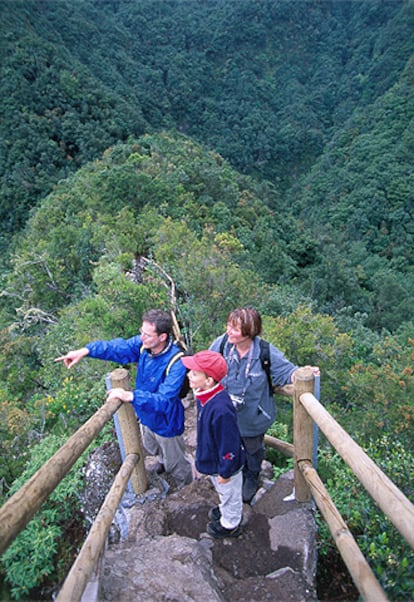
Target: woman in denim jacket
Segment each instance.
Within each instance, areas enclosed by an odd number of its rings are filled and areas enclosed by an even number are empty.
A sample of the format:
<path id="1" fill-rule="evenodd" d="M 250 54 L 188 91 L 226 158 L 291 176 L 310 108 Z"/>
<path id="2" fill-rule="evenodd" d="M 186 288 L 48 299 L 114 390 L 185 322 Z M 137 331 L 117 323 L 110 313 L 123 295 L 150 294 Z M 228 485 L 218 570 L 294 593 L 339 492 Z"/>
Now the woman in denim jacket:
<path id="1" fill-rule="evenodd" d="M 209 349 L 221 352 L 226 360 L 229 372 L 222 383 L 230 395 L 237 410 L 238 425 L 246 453 L 246 462 L 243 473 L 243 502 L 251 502 L 258 488 L 261 464 L 264 457 L 264 435 L 276 418 L 276 405 L 266 372 L 262 366 L 260 355 L 260 336 L 262 328 L 261 315 L 253 308 L 240 308 L 229 313 L 226 332 L 213 342 Z M 282 352 L 270 344 L 270 370 L 273 386 L 283 386 L 292 382 L 292 376 L 298 367 L 286 359 Z"/>

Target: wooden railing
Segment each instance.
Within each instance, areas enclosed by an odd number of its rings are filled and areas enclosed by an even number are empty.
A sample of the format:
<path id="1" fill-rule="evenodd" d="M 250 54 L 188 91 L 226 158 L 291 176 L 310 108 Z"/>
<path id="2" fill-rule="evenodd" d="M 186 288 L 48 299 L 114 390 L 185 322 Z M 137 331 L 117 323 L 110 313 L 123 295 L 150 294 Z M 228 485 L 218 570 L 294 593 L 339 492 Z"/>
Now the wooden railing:
<path id="1" fill-rule="evenodd" d="M 76 461 L 96 437 L 104 426 L 116 412 L 120 425 L 124 458 L 122 465 L 74 564 L 71 569 L 57 598 L 59 602 L 80 601 L 87 584 L 102 551 L 114 516 L 129 481 L 135 494 L 141 494 L 147 489 L 147 483 L 141 438 L 135 413 L 131 404 L 124 404 L 118 399 L 106 403 L 26 482 L 24 486 L 9 499 L 0 510 L 0 555 L 6 550 L 15 538 L 24 528 L 50 494 L 70 470 Z M 128 372 L 124 369 L 117 369 L 111 373 L 110 378 L 112 387 L 129 388 Z"/>
<path id="2" fill-rule="evenodd" d="M 414 548 L 414 506 L 320 404 L 314 395 L 314 375 L 311 368 L 300 368 L 296 373 L 295 385 L 286 393 L 293 396 L 294 418 L 294 445 L 290 444 L 266 435 L 265 443 L 294 458 L 295 498 L 300 502 L 310 501 L 313 497 L 329 528 L 340 553 L 364 602 L 378 602 L 387 601 L 387 597 L 324 486 L 313 464 L 315 423 L 322 431 L 381 509 L 390 519 L 409 544 Z M 93 571 L 102 553 L 110 526 L 129 480 L 135 493 L 143 493 L 147 486 L 141 440 L 134 411 L 131 405 L 115 400 L 103 405 L 17 493 L 12 496 L 0 510 L 0 553 L 3 553 L 32 517 L 106 423 L 116 412 L 120 421 L 124 451 L 124 461 L 90 531 L 86 540 L 59 593 L 57 602 L 80 601 Z M 128 389 L 128 375 L 126 370 L 120 369 L 111 373 L 112 385 Z"/>
<path id="3" fill-rule="evenodd" d="M 363 600 L 367 602 L 378 602 L 387 601 L 387 597 L 376 578 L 342 517 L 335 506 L 312 463 L 314 430 L 314 423 L 318 426 L 331 444 L 341 456 L 370 495 L 395 526 L 410 545 L 414 549 L 414 506 L 335 420 L 314 396 L 314 375 L 311 368 L 301 368 L 296 373 L 295 385 L 292 390 L 294 406 L 294 448 L 286 448 L 285 442 L 281 448 L 277 442 L 266 436 L 267 443 L 294 457 L 295 496 L 297 501 L 304 502 L 309 500 L 313 497 L 330 530 L 338 549 Z"/>

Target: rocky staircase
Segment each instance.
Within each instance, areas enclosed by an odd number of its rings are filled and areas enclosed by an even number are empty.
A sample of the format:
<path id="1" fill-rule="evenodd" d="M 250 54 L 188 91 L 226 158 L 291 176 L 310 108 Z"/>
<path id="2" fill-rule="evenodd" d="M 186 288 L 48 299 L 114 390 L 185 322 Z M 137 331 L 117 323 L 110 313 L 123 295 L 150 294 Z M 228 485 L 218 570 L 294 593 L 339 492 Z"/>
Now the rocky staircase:
<path id="1" fill-rule="evenodd" d="M 203 477 L 180 490 L 174 490 L 174 483 L 165 475 L 157 475 L 154 471 L 155 457 L 145 457 L 149 489 L 139 497 L 127 491 L 115 518 L 106 549 L 93 578 L 85 591 L 82 602 L 214 602 L 266 602 L 301 602 L 316 601 L 316 528 L 313 503 L 297 503 L 293 494 L 293 470 L 272 481 L 273 467 L 266 461 L 262 463 L 261 487 L 250 505 L 243 504 L 243 533 L 236 539 L 213 540 L 207 534 L 208 511 L 218 503 L 218 497 L 208 477 Z M 115 440 L 109 447 L 97 449 L 91 456 L 86 478 L 88 485 L 85 492 L 84 507 L 92 520 L 103 500 L 120 460 Z M 194 457 L 196 441 L 196 414 L 194 404 L 188 403 L 186 409 L 186 429 L 184 436 L 189 455 Z"/>
<path id="2" fill-rule="evenodd" d="M 156 495 L 152 501 L 134 505 L 128 512 L 128 533 L 122 542 L 108 544 L 103 560 L 96 589 L 98 601 L 124 602 L 145 601 L 207 602 L 216 601 L 263 602 L 267 600 L 274 602 L 301 602 L 317 600 L 315 588 L 316 560 L 316 530 L 312 504 L 301 504 L 292 499 L 293 473 L 289 472 L 273 482 L 264 478 L 264 485 L 257 494 L 253 504 L 244 506 L 243 534 L 236 539 L 213 540 L 205 532 L 209 509 L 218 502 L 216 494 L 208 478 L 202 478 L 181 490 L 169 494 L 162 499 Z M 152 482 L 152 490 L 157 491 L 157 485 Z"/>

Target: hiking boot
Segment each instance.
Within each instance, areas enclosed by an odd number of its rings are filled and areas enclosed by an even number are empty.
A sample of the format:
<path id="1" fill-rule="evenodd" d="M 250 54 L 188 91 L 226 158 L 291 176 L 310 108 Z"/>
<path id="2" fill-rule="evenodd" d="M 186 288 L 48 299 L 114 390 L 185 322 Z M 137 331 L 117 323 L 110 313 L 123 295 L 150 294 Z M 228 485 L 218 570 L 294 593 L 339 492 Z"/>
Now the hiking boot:
<path id="1" fill-rule="evenodd" d="M 241 523 L 235 527 L 231 529 L 227 529 L 222 526 L 220 522 L 217 522 L 209 522 L 206 529 L 208 534 L 214 538 L 219 539 L 229 537 L 237 537 L 242 533 Z"/>
<path id="2" fill-rule="evenodd" d="M 259 487 L 258 478 L 248 473 L 245 478 L 243 483 L 242 494 L 243 502 L 250 503 L 257 491 Z"/>
<path id="3" fill-rule="evenodd" d="M 211 508 L 208 514 L 208 517 L 211 521 L 215 522 L 219 522 L 221 517 L 221 512 L 218 506 Z"/>

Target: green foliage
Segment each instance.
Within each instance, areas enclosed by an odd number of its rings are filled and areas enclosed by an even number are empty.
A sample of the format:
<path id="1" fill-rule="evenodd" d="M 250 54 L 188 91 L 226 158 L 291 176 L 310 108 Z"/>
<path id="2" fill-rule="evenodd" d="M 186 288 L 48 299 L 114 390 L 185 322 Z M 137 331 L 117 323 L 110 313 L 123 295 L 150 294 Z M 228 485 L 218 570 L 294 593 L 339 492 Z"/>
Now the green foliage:
<path id="1" fill-rule="evenodd" d="M 30 432 L 33 426 L 32 420 L 24 404 L 19 403 L 7 389 L 2 387 L 0 390 L 0 473 L 2 476 L 2 483 L 0 491 L 0 500 L 2 500 L 5 493 L 5 489 L 10 486 L 16 476 L 20 474 L 27 458 L 28 450 L 32 438 Z"/>
<path id="2" fill-rule="evenodd" d="M 268 447 L 270 448 L 266 448 L 266 459 L 272 463 L 273 467 L 273 478 L 276 479 L 287 471 L 293 469 L 294 463 L 292 458 L 287 456 L 275 449 Z M 292 438 L 289 432 L 289 425 L 280 421 L 278 418 L 267 431 L 267 434 L 285 442 L 292 442 Z"/>
<path id="3" fill-rule="evenodd" d="M 190 344 L 195 349 L 204 348 L 210 344 L 215 333 L 219 334 L 230 310 L 247 299 L 254 302 L 257 298 L 255 291 L 260 290 L 260 282 L 256 275 L 248 270 L 241 270 L 239 266 L 233 259 L 228 246 L 223 247 L 223 238 L 219 236 L 219 246 L 217 246 L 213 231 L 206 229 L 199 238 L 188 229 L 185 224 L 173 224 L 167 220 L 155 238 L 155 258 L 174 279 L 180 296 L 180 311 L 185 324 L 191 325 Z M 184 246 L 182 240 L 186 241 Z"/>
<path id="4" fill-rule="evenodd" d="M 10 592 L 14 600 L 18 600 L 26 596 L 30 595 L 30 591 L 46 582 L 46 580 L 55 570 L 53 559 L 58 550 L 59 540 L 62 535 L 62 530 L 53 523 L 57 516 L 52 514 L 40 517 L 35 517 L 28 527 L 15 542 L 11 548 L 5 553 L 2 561 L 5 567 L 7 581 L 11 586 Z"/>
<path id="5" fill-rule="evenodd" d="M 59 433 L 63 436 L 74 430 L 89 419 L 92 415 L 101 405 L 101 396 L 92 397 L 90 391 L 86 390 L 81 381 L 77 382 L 74 376 L 70 375 L 63 379 L 59 389 L 52 395 L 43 396 L 39 395 L 32 396 L 28 405 L 29 412 L 34 416 L 38 415 L 42 417 L 42 428 L 47 432 Z"/>
<path id="6" fill-rule="evenodd" d="M 312 229 L 316 242 L 317 261 L 312 269 L 308 270 L 310 278 L 304 290 L 311 292 L 322 310 L 334 313 L 346 307 L 368 314 L 367 326 L 380 332 L 383 327 L 394 332 L 400 324 L 413 319 L 413 307 L 411 302 L 414 290 L 411 248 L 413 244 L 413 236 L 411 200 L 413 192 L 413 178 L 411 166 L 412 130 L 411 123 L 414 113 L 414 108 L 411 76 L 413 63 L 410 58 L 402 71 L 400 80 L 370 106 L 368 111 L 357 110 L 330 150 L 321 157 L 301 184 L 299 207 L 301 216 Z"/>
<path id="7" fill-rule="evenodd" d="M 413 103 L 412 98 L 413 9 L 410 3 L 383 3 L 381 7 L 362 1 L 339 5 L 311 1 L 305 10 L 302 2 L 283 3 L 239 1 L 236 9 L 222 0 L 207 3 L 172 1 L 167 7 L 151 0 L 133 6 L 128 2 L 44 3 L 40 10 L 35 0 L 17 1 L 2 7 L 2 104 L 0 165 L 3 248 L 10 244 L 10 235 L 24 228 L 30 211 L 61 181 L 107 150 L 107 157 L 85 173 L 85 182 L 52 197 L 57 217 L 47 210 L 42 228 L 50 230 L 50 240 L 33 253 L 30 243 L 13 257 L 13 284 L 6 287 L 6 294 L 19 294 L 22 319 L 56 320 L 56 310 L 90 289 L 92 266 L 103 252 L 101 232 L 96 236 L 95 224 L 131 207 L 132 222 L 146 204 L 175 219 L 186 219 L 191 229 L 199 232 L 207 221 L 219 232 L 235 229 L 241 257 L 269 284 L 293 284 L 299 296 L 311 298 L 321 312 L 334 314 L 346 308 L 367 315 L 370 328 L 395 331 L 403 321 L 412 319 L 413 277 L 411 255 L 413 233 L 411 156 Z M 207 156 L 188 141 L 148 134 L 129 156 L 118 144 L 146 132 L 164 129 L 183 132 L 216 151 Z M 230 169 L 230 165 L 256 178 L 254 195 Z M 68 219 L 60 207 L 69 200 Z M 88 200 L 87 216 L 79 209 Z M 136 253 L 136 242 L 127 250 Z"/>
<path id="8" fill-rule="evenodd" d="M 39 366 L 36 350 L 37 339 L 24 333 L 20 334 L 14 331 L 13 325 L 8 329 L 0 330 L 0 377 L 2 382 L 7 384 L 7 388 L 11 396 L 20 400 L 26 398 L 28 394 L 33 390 Z"/>
<path id="9" fill-rule="evenodd" d="M 275 480 L 288 471 L 293 469 L 294 465 L 294 461 L 293 458 L 289 458 L 285 457 L 283 462 L 276 463 L 269 451 L 269 457 L 273 464 L 273 479 Z"/>
<path id="10" fill-rule="evenodd" d="M 402 342 L 395 337 L 384 337 L 374 349 L 375 363 L 355 363 L 349 373 L 348 380 L 343 388 L 344 394 L 348 400 L 347 423 L 353 428 L 372 437 L 378 437 L 385 432 L 398 438 L 409 449 L 413 451 L 412 431 L 414 420 L 414 381 L 412 364 L 414 339 L 409 338 Z"/>
<path id="11" fill-rule="evenodd" d="M 0 309 L 0 471 L 7 485 L 20 475 L 31 446 L 45 435 L 65 436 L 88 418 L 104 398 L 103 374 L 113 366 L 83 361 L 70 376 L 53 358 L 92 339 L 133 335 L 145 309 L 170 306 L 169 276 L 174 279 L 177 311 L 187 341 L 197 351 L 223 331 L 228 312 L 236 306 L 256 305 L 264 317 L 264 335 L 299 365 L 312 364 L 321 367 L 322 400 L 348 430 L 366 443 L 387 433 L 395 449 L 401 444 L 412 460 L 413 384 L 412 377 L 413 303 L 412 127 L 413 7 L 410 2 L 282 2 L 172 1 L 45 2 L 18 0 L 0 4 L 0 88 L 2 97 L 0 127 L 0 246 L 2 254 Z M 43 519 L 34 518 L 7 563 L 16 598 L 52 578 L 56 537 L 68 542 L 53 502 Z M 411 558 L 404 553 L 399 573 L 395 566 L 394 538 L 378 518 L 366 532 L 357 519 L 367 507 L 363 499 L 351 517 L 384 579 L 391 593 L 404 599 Z M 277 399 L 280 438 L 291 437 L 291 403 Z M 407 465 L 394 455 L 392 471 L 407 481 Z"/>
<path id="12" fill-rule="evenodd" d="M 2 32 L 1 65 L 2 97 L 7 99 L 2 108 L 2 139 L 6 141 L 7 153 L 3 154 L 0 162 L 2 202 L 1 211 L 2 231 L 15 231 L 23 226 L 29 210 L 38 200 L 52 189 L 53 184 L 102 152 L 106 148 L 120 139 L 126 139 L 130 133 L 140 134 L 146 125 L 138 106 L 133 106 L 118 93 L 111 92 L 76 53 L 57 32 L 67 32 L 79 49 L 90 41 L 90 22 L 78 4 L 60 3 L 54 7 L 46 3 L 41 11 L 36 2 L 17 1 L 2 7 Z"/>
<path id="13" fill-rule="evenodd" d="M 80 468 L 84 459 L 80 459 L 69 474 L 52 493 L 35 516 L 2 556 L 1 563 L 4 569 L 6 579 L 11 587 L 11 593 L 14 599 L 18 600 L 27 595 L 34 589 L 46 584 L 48 580 L 55 572 L 59 557 L 66 556 L 67 561 L 66 542 L 62 550 L 62 539 L 71 529 L 73 534 L 75 525 L 81 523 L 78 507 L 78 496 L 82 486 L 82 474 Z M 66 434 L 63 438 L 56 435 L 50 435 L 31 448 L 31 458 L 21 476 L 14 483 L 9 495 L 14 493 L 49 459 L 66 440 Z M 72 541 L 72 545 L 76 545 L 76 541 Z"/>
<path id="14" fill-rule="evenodd" d="M 269 435 L 287 442 L 292 442 L 292 438 L 289 434 L 288 425 L 283 423 L 279 421 L 275 421 L 268 430 L 267 433 Z"/>
<path id="15" fill-rule="evenodd" d="M 62 310 L 58 324 L 50 328 L 39 344 L 39 352 L 44 362 L 38 374 L 42 384 L 50 391 L 53 398 L 51 406 L 60 408 L 64 402 L 70 410 L 70 423 L 74 425 L 82 423 L 86 416 L 92 415 L 92 408 L 104 399 L 103 375 L 114 368 L 111 362 L 82 361 L 68 380 L 67 371 L 63 365 L 53 363 L 53 359 L 74 348 L 79 348 L 91 340 L 110 339 L 120 336 L 127 338 L 137 334 L 142 314 L 152 307 L 168 308 L 168 301 L 162 284 L 152 282 L 150 277 L 146 283 L 137 283 L 125 276 L 119 263 L 109 263 L 105 257 L 95 271 L 96 293 Z M 76 403 L 70 399 L 73 392 Z M 43 404 L 48 400 L 42 395 Z M 65 385 L 62 390 L 62 378 Z"/>
<path id="16" fill-rule="evenodd" d="M 345 466 L 340 457 L 329 448 L 320 449 L 318 470 L 337 508 L 347 524 L 367 560 L 390 600 L 411 600 L 413 583 L 412 578 L 414 567 L 414 553 L 390 521 L 365 492 L 361 491 L 351 470 Z M 395 484 L 410 497 L 414 494 L 412 490 L 414 457 L 396 438 L 385 435 L 370 442 L 365 451 Z M 319 555 L 328 556 L 335 545 L 326 525 L 319 516 Z"/>
<path id="17" fill-rule="evenodd" d="M 353 344 L 352 338 L 347 334 L 340 332 L 332 318 L 328 316 L 312 312 L 311 308 L 304 306 L 299 306 L 291 315 L 280 317 L 264 317 L 263 324 L 263 336 L 285 353 L 288 358 L 299 366 L 311 365 L 320 367 L 324 404 L 331 403 L 341 395 L 341 390 L 346 381 L 348 371 L 352 364 L 349 359 Z"/>
<path id="18" fill-rule="evenodd" d="M 162 244 L 158 230 L 163 223 L 162 218 L 170 217 L 170 228 L 182 227 L 184 218 L 191 232 L 205 238 L 205 232 L 209 230 L 211 241 L 216 234 L 222 250 L 230 251 L 235 262 L 263 274 L 263 279 L 287 277 L 295 269 L 295 265 L 282 248 L 281 239 L 288 236 L 294 226 L 286 220 L 284 229 L 257 195 L 266 187 L 258 188 L 254 182 L 239 176 L 216 154 L 207 152 L 185 137 L 162 134 L 155 136 L 144 136 L 140 142 L 116 147 L 108 151 L 102 159 L 81 169 L 75 178 L 62 184 L 43 203 L 27 224 L 24 234 L 16 240 L 16 248 L 11 260 L 3 295 L 5 305 L 12 300 L 18 304 L 16 324 L 20 329 L 35 328 L 40 332 L 47 324 L 56 322 L 59 309 L 82 296 L 94 291 L 94 268 L 103 254 L 112 260 L 120 254 L 125 259 L 155 252 L 153 247 Z M 224 234 L 233 239 L 231 247 L 225 241 Z M 231 218 L 219 220 L 226 211 Z"/>

